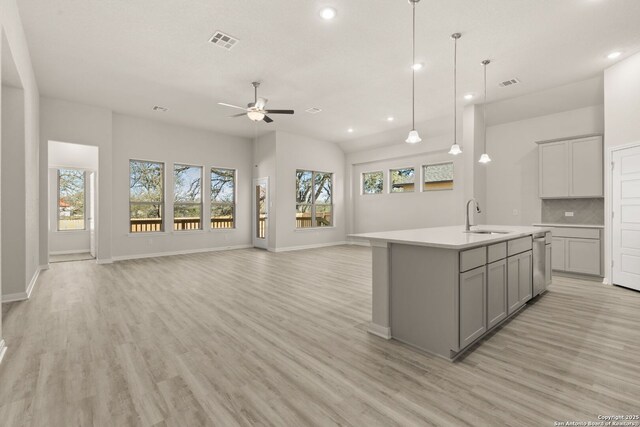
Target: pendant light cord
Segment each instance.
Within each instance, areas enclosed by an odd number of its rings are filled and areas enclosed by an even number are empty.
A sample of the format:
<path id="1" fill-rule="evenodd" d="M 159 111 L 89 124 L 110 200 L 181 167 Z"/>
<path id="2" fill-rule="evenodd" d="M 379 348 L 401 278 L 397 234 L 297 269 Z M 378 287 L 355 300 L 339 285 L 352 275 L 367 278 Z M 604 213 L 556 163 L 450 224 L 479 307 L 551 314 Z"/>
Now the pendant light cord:
<path id="1" fill-rule="evenodd" d="M 487 149 L 487 137 L 486 139 L 487 131 L 486 117 L 487 99 L 487 73 L 486 69 L 489 62 L 490 61 L 487 60 L 483 61 L 484 69 L 484 97 L 483 114 L 484 136 L 484 153 L 486 153 Z"/>
<path id="2" fill-rule="evenodd" d="M 416 7 L 416 2 L 412 2 L 413 10 L 412 35 L 412 130 L 415 130 L 415 37 Z"/>
<path id="3" fill-rule="evenodd" d="M 454 96 L 453 100 L 454 118 L 454 144 L 457 144 L 457 105 L 457 43 L 458 37 L 454 37 Z"/>

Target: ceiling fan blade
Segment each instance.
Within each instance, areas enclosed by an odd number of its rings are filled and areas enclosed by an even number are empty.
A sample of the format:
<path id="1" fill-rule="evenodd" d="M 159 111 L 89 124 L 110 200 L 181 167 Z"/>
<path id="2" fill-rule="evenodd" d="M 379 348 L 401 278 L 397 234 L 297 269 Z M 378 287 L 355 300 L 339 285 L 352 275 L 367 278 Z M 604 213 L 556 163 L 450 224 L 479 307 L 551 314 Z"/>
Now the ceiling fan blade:
<path id="1" fill-rule="evenodd" d="M 247 109 L 244 107 L 242 107 L 230 104 L 224 103 L 219 102 L 218 105 L 224 106 L 232 108 L 239 109 L 246 111 Z"/>
<path id="2" fill-rule="evenodd" d="M 294 110 L 265 110 L 265 113 L 274 114 L 294 114 Z"/>
<path id="3" fill-rule="evenodd" d="M 228 117 L 233 118 L 239 117 L 246 116 L 246 113 L 239 113 L 241 114 L 238 114 L 234 115 Z"/>
<path id="4" fill-rule="evenodd" d="M 255 108 L 259 109 L 257 110 L 262 110 L 265 108 L 266 104 L 268 101 L 268 99 L 264 98 L 257 98 L 257 100 L 255 104 Z"/>
<path id="5" fill-rule="evenodd" d="M 265 116 L 263 119 L 263 121 L 267 122 L 265 123 L 269 123 L 273 122 L 273 119 L 269 118 L 271 117 Z"/>

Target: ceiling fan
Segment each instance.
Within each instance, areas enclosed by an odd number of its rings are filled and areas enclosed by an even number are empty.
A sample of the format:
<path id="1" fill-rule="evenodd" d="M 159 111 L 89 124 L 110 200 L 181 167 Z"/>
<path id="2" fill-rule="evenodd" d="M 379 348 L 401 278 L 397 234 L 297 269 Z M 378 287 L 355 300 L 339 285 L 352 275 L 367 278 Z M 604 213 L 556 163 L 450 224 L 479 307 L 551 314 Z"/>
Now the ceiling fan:
<path id="1" fill-rule="evenodd" d="M 260 98 L 257 96 L 257 92 L 260 82 L 252 82 L 252 86 L 254 87 L 254 102 L 248 104 L 246 108 L 230 104 L 219 102 L 218 104 L 223 106 L 243 110 L 246 112 L 229 117 L 236 117 L 247 116 L 250 120 L 258 122 L 262 120 L 268 123 L 274 122 L 267 114 L 294 114 L 294 110 L 269 110 L 265 109 L 268 100 L 265 98 Z"/>

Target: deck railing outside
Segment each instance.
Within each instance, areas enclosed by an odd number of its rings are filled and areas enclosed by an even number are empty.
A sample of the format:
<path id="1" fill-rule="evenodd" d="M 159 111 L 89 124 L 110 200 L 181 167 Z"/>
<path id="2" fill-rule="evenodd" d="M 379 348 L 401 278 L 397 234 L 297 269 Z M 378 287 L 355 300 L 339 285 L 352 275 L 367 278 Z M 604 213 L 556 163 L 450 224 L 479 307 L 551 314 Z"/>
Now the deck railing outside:
<path id="1" fill-rule="evenodd" d="M 157 232 L 162 230 L 162 220 L 157 218 L 136 218 L 130 220 L 130 233 L 145 232 Z M 200 229 L 200 218 L 176 218 L 174 221 L 174 230 L 196 230 Z M 220 218 L 211 218 L 211 228 L 217 229 L 232 228 L 234 227 L 234 220 L 230 217 L 224 217 Z"/>

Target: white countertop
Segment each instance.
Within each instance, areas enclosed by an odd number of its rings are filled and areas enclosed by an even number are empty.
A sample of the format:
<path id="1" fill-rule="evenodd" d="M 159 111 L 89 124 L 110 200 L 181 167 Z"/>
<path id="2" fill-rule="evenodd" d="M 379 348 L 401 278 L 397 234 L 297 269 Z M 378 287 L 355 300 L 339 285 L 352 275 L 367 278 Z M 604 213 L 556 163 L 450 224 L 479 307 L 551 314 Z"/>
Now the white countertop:
<path id="1" fill-rule="evenodd" d="M 484 230 L 507 231 L 507 234 L 476 234 L 464 232 L 464 226 L 454 226 L 379 232 L 374 233 L 350 234 L 350 238 L 368 240 L 372 242 L 384 242 L 453 249 L 457 250 L 486 245 L 546 231 L 543 227 L 523 226 L 480 225 L 472 226 L 471 230 Z"/>
<path id="2" fill-rule="evenodd" d="M 573 228 L 585 228 L 600 229 L 604 229 L 604 225 L 588 224 L 572 224 L 550 223 L 536 223 L 532 225 L 538 227 L 550 227 Z"/>

